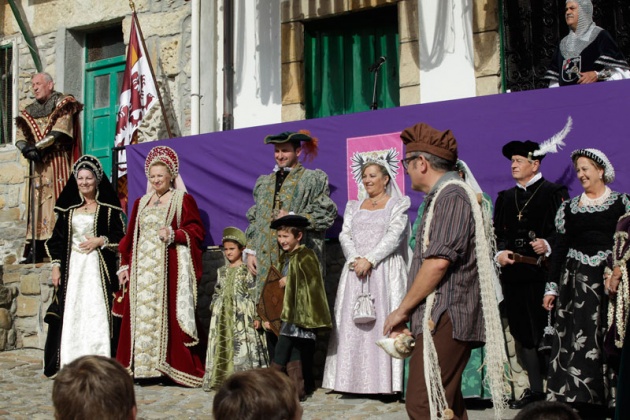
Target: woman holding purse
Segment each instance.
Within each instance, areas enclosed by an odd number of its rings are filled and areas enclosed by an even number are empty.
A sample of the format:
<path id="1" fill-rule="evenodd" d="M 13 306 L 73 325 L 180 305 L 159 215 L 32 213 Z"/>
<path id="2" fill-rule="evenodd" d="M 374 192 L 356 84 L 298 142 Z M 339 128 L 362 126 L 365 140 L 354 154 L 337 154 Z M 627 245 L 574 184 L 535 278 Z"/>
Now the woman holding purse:
<path id="1" fill-rule="evenodd" d="M 400 193 L 393 174 L 398 168 L 398 161 L 368 154 L 365 160 L 360 156 L 355 161 L 355 179 L 359 187 L 359 200 L 349 200 L 345 211 L 343 228 L 339 238 L 346 260 L 339 283 L 335 305 L 333 329 L 330 339 L 322 387 L 341 392 L 365 394 L 392 394 L 402 391 L 403 361 L 392 358 L 374 344 L 382 337 L 383 324 L 387 315 L 399 305 L 405 293 L 407 284 L 409 226 L 407 212 L 411 200 Z M 373 300 L 376 320 L 365 323 L 357 323 L 353 316 L 354 308 L 360 296 L 369 292 Z"/>

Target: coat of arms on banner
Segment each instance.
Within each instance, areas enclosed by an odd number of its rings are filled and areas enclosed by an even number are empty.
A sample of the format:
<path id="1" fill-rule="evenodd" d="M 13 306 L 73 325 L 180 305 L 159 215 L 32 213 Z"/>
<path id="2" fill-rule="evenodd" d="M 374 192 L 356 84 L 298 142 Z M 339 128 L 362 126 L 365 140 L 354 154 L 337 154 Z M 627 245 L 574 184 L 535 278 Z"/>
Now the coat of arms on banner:
<path id="1" fill-rule="evenodd" d="M 387 165 L 389 173 L 392 174 L 392 181 L 397 184 L 402 194 L 404 194 L 404 173 L 400 160 L 403 156 L 403 144 L 400 138 L 400 132 L 352 138 L 347 139 L 347 168 L 348 200 L 356 200 L 361 196 L 366 195 L 362 181 L 361 169 L 368 161 L 377 161 L 382 164 Z"/>

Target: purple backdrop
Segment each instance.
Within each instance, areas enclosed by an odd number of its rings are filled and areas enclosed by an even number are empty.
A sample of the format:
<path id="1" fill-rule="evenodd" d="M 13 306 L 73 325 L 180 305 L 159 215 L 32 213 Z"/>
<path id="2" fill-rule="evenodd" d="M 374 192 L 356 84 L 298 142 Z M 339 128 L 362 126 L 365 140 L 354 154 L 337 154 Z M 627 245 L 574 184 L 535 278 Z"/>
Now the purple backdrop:
<path id="1" fill-rule="evenodd" d="M 337 237 L 347 199 L 346 138 L 395 132 L 419 122 L 425 122 L 440 130 L 451 129 L 458 141 L 460 158 L 467 162 L 483 189 L 495 199 L 498 192 L 513 185 L 509 162 L 501 154 L 501 146 L 511 140 L 544 141 L 562 129 L 569 115 L 573 118 L 573 130 L 565 140 L 567 145 L 560 153 L 546 157 L 542 165 L 542 172 L 547 179 L 569 186 L 571 197 L 582 191 L 575 177 L 569 156 L 573 149 L 589 147 L 598 148 L 606 153 L 616 169 L 617 178 L 611 186 L 614 190 L 626 192 L 630 190 L 626 164 L 630 159 L 627 137 L 628 99 L 630 95 L 630 80 L 505 94 L 380 110 L 340 116 L 269 125 L 134 145 L 128 148 L 129 186 L 129 203 L 146 192 L 147 181 L 144 172 L 144 160 L 149 150 L 156 145 L 168 145 L 179 153 L 181 173 L 187 188 L 197 201 L 209 234 L 205 244 L 219 244 L 223 227 L 232 225 L 243 229 L 247 228 L 246 211 L 253 203 L 251 192 L 258 176 L 270 173 L 274 165 L 273 146 L 263 144 L 263 138 L 269 134 L 307 129 L 320 140 L 319 155 L 305 167 L 323 169 L 329 175 L 332 199 L 338 204 L 340 216 L 327 236 Z M 422 195 L 412 191 L 407 177 L 407 190 L 412 199 L 409 219 L 414 220 Z"/>

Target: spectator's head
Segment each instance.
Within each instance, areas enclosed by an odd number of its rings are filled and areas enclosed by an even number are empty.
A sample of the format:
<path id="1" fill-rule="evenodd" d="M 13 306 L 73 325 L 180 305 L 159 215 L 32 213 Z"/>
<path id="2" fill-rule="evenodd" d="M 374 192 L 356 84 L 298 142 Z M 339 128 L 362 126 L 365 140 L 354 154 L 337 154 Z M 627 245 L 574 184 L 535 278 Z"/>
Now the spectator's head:
<path id="1" fill-rule="evenodd" d="M 52 397 L 56 420 L 73 420 L 92 419 L 113 420 L 124 420 L 135 419 L 137 412 L 133 381 L 128 372 L 114 359 L 101 356 L 83 356 L 64 366 L 55 378 L 53 386 Z"/>
<path id="2" fill-rule="evenodd" d="M 298 420 L 302 418 L 302 408 L 300 404 L 297 391 L 288 376 L 272 369 L 257 369 L 248 371 L 233 373 L 222 385 L 216 394 L 213 403 L 213 415 L 216 420 Z"/>
<path id="3" fill-rule="evenodd" d="M 54 83 L 52 77 L 47 73 L 36 73 L 31 79 L 31 83 L 33 92 L 35 97 L 38 102 L 43 103 L 47 101 L 51 96 L 54 89 Z"/>
<path id="4" fill-rule="evenodd" d="M 514 420 L 581 420 L 581 418 L 571 407 L 566 404 L 558 402 L 538 401 L 528 405 L 519 412 L 514 418 Z"/>

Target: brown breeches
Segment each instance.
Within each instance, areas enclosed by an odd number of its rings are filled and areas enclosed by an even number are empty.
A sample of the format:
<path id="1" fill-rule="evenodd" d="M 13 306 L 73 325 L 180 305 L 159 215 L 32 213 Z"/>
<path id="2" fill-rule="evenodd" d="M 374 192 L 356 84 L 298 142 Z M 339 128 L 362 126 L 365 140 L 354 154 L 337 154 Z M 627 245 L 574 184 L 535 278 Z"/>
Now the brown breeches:
<path id="1" fill-rule="evenodd" d="M 437 353 L 448 407 L 453 410 L 456 419 L 466 420 L 468 418 L 461 389 L 462 374 L 471 354 L 471 343 L 456 340 L 452 339 L 453 329 L 450 317 L 446 311 L 441 317 L 438 323 L 433 338 Z M 429 398 L 424 376 L 423 350 L 422 335 L 417 336 L 416 344 L 409 363 L 409 374 L 407 387 L 406 408 L 410 419 L 425 420 L 430 418 Z"/>

